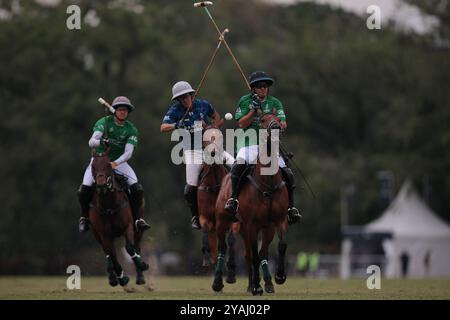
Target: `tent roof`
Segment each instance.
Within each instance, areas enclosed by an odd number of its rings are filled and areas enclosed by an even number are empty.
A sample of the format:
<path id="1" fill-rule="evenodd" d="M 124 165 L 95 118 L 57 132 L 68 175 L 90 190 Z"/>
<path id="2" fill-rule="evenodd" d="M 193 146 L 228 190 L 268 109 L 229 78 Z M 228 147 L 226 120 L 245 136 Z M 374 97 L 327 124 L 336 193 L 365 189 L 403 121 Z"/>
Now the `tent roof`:
<path id="1" fill-rule="evenodd" d="M 450 237 L 450 228 L 447 223 L 440 218 L 428 208 L 426 204 L 421 200 L 414 188 L 410 180 L 406 180 L 399 193 L 392 203 L 383 213 L 379 218 L 370 223 L 365 226 L 365 231 L 376 232 L 391 232 L 397 238 L 402 237 L 427 238 Z"/>

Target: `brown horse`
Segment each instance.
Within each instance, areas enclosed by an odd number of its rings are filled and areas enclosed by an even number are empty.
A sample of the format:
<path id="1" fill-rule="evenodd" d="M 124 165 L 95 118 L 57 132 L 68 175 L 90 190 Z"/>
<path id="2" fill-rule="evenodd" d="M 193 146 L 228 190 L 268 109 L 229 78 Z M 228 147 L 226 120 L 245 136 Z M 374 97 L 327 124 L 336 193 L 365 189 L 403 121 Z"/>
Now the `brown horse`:
<path id="1" fill-rule="evenodd" d="M 143 234 L 134 231 L 133 219 L 129 200 L 125 190 L 119 186 L 116 175 L 113 172 L 107 152 L 102 154 L 97 154 L 94 150 L 92 165 L 92 173 L 95 183 L 95 190 L 89 212 L 89 217 L 91 224 L 93 234 L 102 247 L 106 255 L 107 265 L 107 271 L 109 275 L 109 284 L 114 287 L 118 284 L 124 286 L 129 282 L 129 278 L 123 274 L 123 270 L 117 259 L 114 243 L 115 238 L 124 236 L 126 241 L 126 250 L 133 260 L 137 273 L 136 284 L 145 284 L 145 279 L 142 272 L 148 269 L 149 265 L 141 260 L 140 253 L 140 242 Z"/>
<path id="2" fill-rule="evenodd" d="M 199 217 L 199 221 L 203 231 L 202 240 L 203 267 L 209 267 L 216 264 L 218 254 L 217 247 L 217 239 L 215 227 L 215 209 L 217 197 L 218 196 L 222 180 L 227 175 L 227 170 L 222 161 L 213 161 L 219 146 L 215 138 L 218 132 L 213 131 L 210 139 L 204 139 L 203 144 L 205 150 L 212 148 L 207 154 L 212 157 L 208 163 L 204 161 L 202 165 L 197 192 L 197 196 Z M 229 283 L 236 283 L 236 277 L 235 251 L 234 249 L 235 237 L 239 230 L 239 224 L 237 221 L 233 226 L 227 238 L 229 253 L 227 265 L 228 272 L 226 281 Z M 218 130 L 218 127 L 208 126 L 204 130 L 212 129 Z"/>
<path id="3" fill-rule="evenodd" d="M 240 204 L 238 214 L 241 221 L 241 232 L 245 245 L 249 282 L 248 290 L 255 295 L 260 295 L 264 292 L 260 285 L 259 267 L 262 266 L 266 293 L 274 293 L 274 288 L 268 266 L 268 249 L 276 231 L 279 237 L 278 254 L 278 262 L 275 280 L 278 285 L 286 281 L 285 266 L 285 256 L 287 245 L 285 239 L 287 224 L 288 194 L 280 171 L 277 164 L 275 175 L 262 175 L 261 170 L 269 165 L 263 165 L 258 157 L 257 163 L 252 173 L 247 175 L 247 179 L 251 182 L 245 184 L 242 188 L 239 199 Z M 223 181 L 216 205 L 216 230 L 218 238 L 218 245 L 219 255 L 212 289 L 217 292 L 222 290 L 223 286 L 222 275 L 223 261 L 221 257 L 226 250 L 225 234 L 231 225 L 229 213 L 223 208 L 231 193 L 231 180 L 228 175 Z M 272 129 L 280 129 L 280 120 L 273 114 L 265 114 L 260 119 L 260 127 L 268 131 L 267 147 L 270 155 L 271 149 Z M 261 248 L 258 253 L 258 233 L 262 231 L 262 241 Z"/>

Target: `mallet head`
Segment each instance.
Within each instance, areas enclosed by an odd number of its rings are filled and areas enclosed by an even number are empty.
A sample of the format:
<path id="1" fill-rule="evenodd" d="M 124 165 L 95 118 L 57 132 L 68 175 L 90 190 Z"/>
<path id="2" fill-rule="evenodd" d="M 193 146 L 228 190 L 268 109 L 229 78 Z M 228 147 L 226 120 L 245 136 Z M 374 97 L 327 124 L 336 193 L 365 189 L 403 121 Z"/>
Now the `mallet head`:
<path id="1" fill-rule="evenodd" d="M 213 5 L 213 2 L 211 1 L 201 1 L 203 2 L 198 2 L 194 3 L 194 7 L 204 7 L 208 6 Z"/>
<path id="2" fill-rule="evenodd" d="M 108 108 L 109 111 L 114 114 L 115 113 L 115 109 L 114 108 L 113 109 L 111 105 L 102 98 L 100 97 L 98 100 L 101 104 Z"/>

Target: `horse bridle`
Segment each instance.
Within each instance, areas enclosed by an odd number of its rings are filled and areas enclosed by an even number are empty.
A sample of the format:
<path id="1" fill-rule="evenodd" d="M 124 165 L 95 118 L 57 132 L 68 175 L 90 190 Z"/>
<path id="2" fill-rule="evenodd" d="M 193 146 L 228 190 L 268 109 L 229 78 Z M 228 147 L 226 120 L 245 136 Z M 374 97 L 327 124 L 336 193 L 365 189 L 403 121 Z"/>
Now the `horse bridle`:
<path id="1" fill-rule="evenodd" d="M 114 179 L 114 174 L 112 168 L 111 169 L 111 174 L 107 175 L 103 170 L 99 172 L 94 176 L 93 176 L 96 188 L 99 192 L 105 193 L 108 191 L 113 191 L 115 186 Z M 100 178 L 101 177 L 105 177 L 107 182 L 103 185 L 99 185 L 97 182 L 98 178 Z M 102 156 L 101 154 L 96 157 L 102 157 L 103 155 Z"/>
<path id="2" fill-rule="evenodd" d="M 261 119 L 262 119 L 266 116 L 272 116 L 269 123 L 265 129 L 269 130 L 269 131 L 273 129 L 281 129 L 280 120 L 277 116 L 272 113 L 266 113 L 262 115 L 261 115 L 259 119 L 261 125 Z"/>

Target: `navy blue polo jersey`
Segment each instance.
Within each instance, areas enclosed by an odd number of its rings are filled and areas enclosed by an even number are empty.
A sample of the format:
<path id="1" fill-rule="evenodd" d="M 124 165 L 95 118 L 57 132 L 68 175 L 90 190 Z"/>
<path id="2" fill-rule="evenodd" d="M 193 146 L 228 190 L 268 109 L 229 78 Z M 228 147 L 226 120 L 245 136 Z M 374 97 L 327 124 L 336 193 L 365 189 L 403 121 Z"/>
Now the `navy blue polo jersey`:
<path id="1" fill-rule="evenodd" d="M 211 118 L 215 112 L 214 108 L 208 101 L 200 99 L 195 99 L 193 102 L 193 107 L 188 113 L 183 120 L 184 126 L 188 126 L 193 127 L 196 121 L 205 121 L 206 125 L 211 123 L 210 117 Z M 170 107 L 163 119 L 162 124 L 174 124 L 181 120 L 186 112 L 186 108 L 178 101 L 170 106 Z M 184 145 L 184 149 L 194 149 L 194 133 L 191 133 L 191 143 Z"/>

